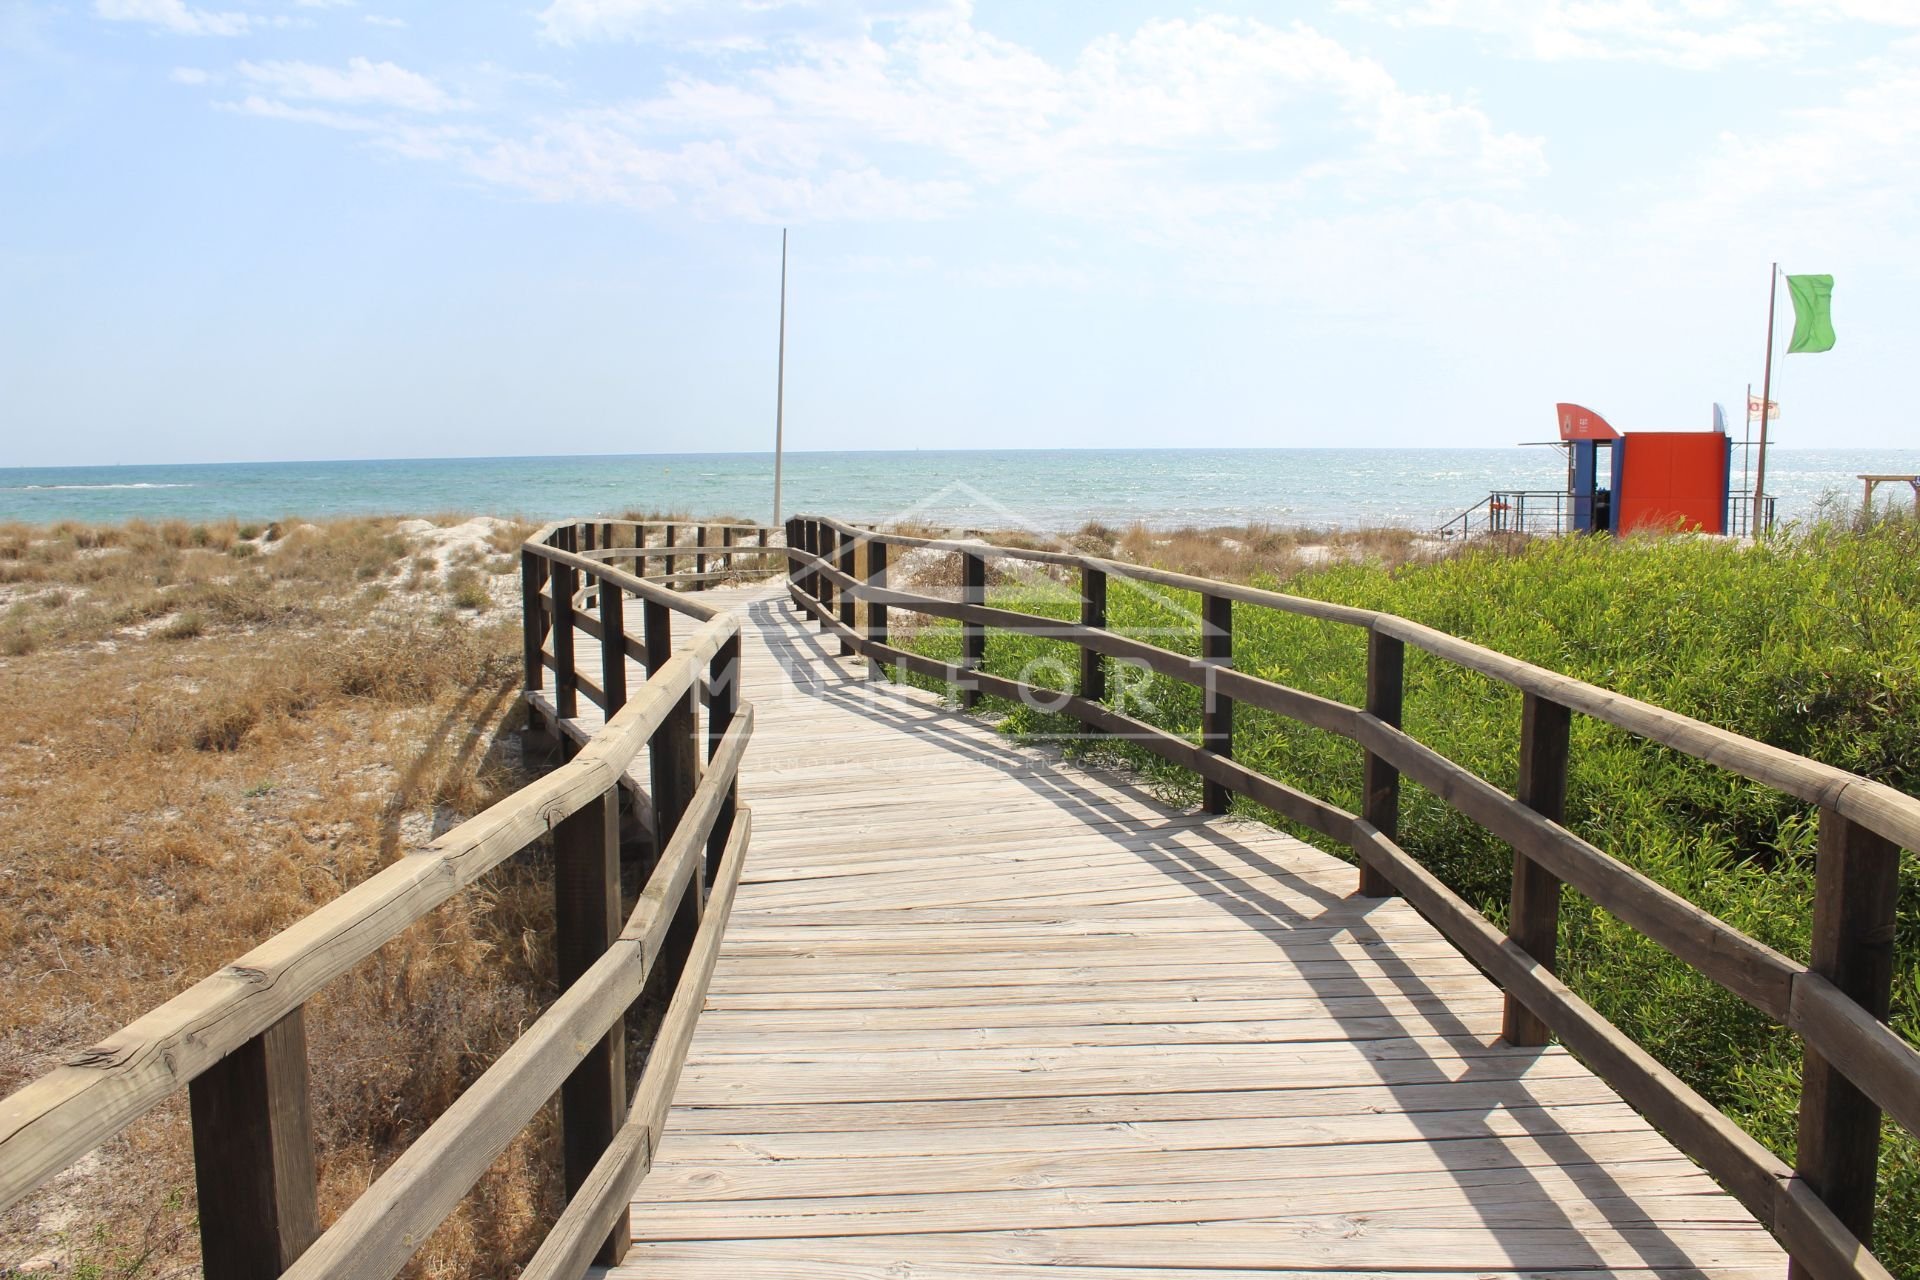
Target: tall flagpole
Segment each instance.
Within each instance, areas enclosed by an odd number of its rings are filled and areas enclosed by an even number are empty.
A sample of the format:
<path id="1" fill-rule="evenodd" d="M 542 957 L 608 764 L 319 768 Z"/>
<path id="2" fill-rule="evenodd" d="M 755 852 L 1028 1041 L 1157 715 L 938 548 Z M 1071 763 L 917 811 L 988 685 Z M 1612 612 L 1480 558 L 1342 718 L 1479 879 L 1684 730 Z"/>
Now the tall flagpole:
<path id="1" fill-rule="evenodd" d="M 1752 459 L 1752 438 L 1753 416 L 1751 412 L 1751 382 L 1746 385 L 1745 411 L 1743 415 L 1743 420 L 1745 425 L 1743 441 L 1743 491 L 1749 488 Z"/>
<path id="2" fill-rule="evenodd" d="M 1761 532 L 1770 400 L 1771 368 L 1774 343 L 1775 306 L 1777 299 L 1778 261 L 1771 265 L 1766 356 L 1763 379 L 1762 407 L 1758 455 L 1756 463 L 1750 527 L 1750 535 L 1757 538 Z"/>
<path id="3" fill-rule="evenodd" d="M 787 248 L 787 230 L 783 227 L 779 320 L 779 334 L 776 409 L 776 435 L 772 527 L 777 529 L 781 527 L 781 498 L 784 421 L 784 362 L 786 314 Z"/>

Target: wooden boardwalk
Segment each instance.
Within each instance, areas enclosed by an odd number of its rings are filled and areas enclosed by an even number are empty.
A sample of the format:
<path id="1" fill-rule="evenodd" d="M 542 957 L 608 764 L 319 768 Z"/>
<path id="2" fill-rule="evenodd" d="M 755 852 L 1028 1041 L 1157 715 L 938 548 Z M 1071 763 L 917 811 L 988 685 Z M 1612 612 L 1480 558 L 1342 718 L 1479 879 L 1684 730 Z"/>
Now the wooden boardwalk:
<path id="1" fill-rule="evenodd" d="M 756 821 L 749 862 L 663 1142 L 633 1210 L 634 1247 L 612 1277 L 1022 1279 L 1133 1280 L 1307 1272 L 1783 1276 L 1784 1254 L 1751 1217 L 1565 1051 L 1504 1046 L 1499 992 L 1401 900 L 1357 898 L 1353 867 L 1265 827 L 1171 809 L 1128 781 L 1024 750 L 918 692 L 867 681 L 864 666 L 800 621 L 781 588 L 707 594 L 744 612 L 746 682 L 759 719 L 740 785 Z"/>

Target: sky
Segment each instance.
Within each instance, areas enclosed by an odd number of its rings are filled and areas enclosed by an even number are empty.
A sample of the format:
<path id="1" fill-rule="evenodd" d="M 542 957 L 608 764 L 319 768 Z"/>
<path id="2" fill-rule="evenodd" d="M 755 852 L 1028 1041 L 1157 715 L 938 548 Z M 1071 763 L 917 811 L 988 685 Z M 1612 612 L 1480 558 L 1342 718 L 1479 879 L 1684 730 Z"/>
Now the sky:
<path id="1" fill-rule="evenodd" d="M 1909 403 L 1920 324 L 1920 0 L 1364 0 L 1186 5 L 1167 0 L 479 0 L 0 0 L 0 465 L 761 450 L 772 440 L 782 228 L 790 229 L 786 415 L 789 449 L 1493 445 L 1551 438 L 1556 400 L 1582 402 L 1624 429 L 1699 429 L 1763 378 L 1769 269 L 1834 274 L 1835 349 L 1775 359 L 1781 445 L 1920 448 Z"/>

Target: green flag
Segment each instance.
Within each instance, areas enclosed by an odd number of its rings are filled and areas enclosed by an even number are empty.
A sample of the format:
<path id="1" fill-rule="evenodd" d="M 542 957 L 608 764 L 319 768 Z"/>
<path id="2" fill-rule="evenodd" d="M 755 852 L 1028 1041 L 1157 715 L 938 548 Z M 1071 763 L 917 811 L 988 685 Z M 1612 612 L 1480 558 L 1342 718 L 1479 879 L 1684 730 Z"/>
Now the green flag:
<path id="1" fill-rule="evenodd" d="M 1795 314 L 1795 324 L 1788 353 L 1829 351 L 1836 340 L 1831 317 L 1831 296 L 1834 278 L 1830 275 L 1788 275 L 1786 279 Z"/>

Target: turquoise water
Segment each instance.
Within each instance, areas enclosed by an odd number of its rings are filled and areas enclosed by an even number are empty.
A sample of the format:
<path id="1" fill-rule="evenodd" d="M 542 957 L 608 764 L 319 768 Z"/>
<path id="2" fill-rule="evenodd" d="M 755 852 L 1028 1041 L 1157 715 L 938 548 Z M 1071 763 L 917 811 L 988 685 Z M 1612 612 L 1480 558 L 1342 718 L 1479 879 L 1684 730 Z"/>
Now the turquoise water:
<path id="1" fill-rule="evenodd" d="M 1050 450 L 803 453 L 786 457 L 783 506 L 788 513 L 810 509 L 862 521 L 909 517 L 948 526 L 1070 529 L 1091 518 L 1120 526 L 1138 520 L 1153 526 L 1270 523 L 1316 527 L 1399 526 L 1428 529 L 1497 488 L 1564 488 L 1564 465 L 1554 448 L 1496 449 Z M 772 511 L 772 458 L 768 453 L 505 458 L 0 469 L 0 519 L 36 522 L 235 518 L 254 521 L 347 514 L 491 513 L 543 518 L 648 509 L 766 520 Z M 1920 472 L 1920 450 L 1774 450 L 1769 451 L 1769 491 L 1779 496 L 1782 519 L 1806 516 L 1826 494 L 1857 502 L 1859 472 Z M 1737 448 L 1734 488 L 1742 488 Z"/>

